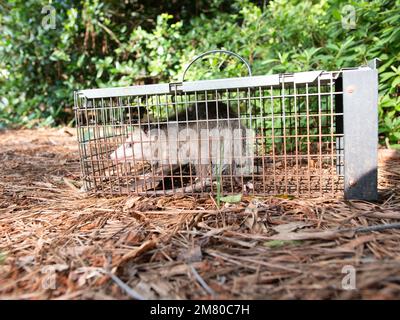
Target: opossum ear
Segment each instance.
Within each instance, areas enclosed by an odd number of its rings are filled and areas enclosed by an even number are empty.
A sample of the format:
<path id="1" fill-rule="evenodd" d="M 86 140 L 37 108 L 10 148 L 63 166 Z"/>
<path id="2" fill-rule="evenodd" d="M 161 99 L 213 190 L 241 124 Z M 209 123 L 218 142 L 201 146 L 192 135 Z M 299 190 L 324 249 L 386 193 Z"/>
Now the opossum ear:
<path id="1" fill-rule="evenodd" d="M 126 141 L 126 143 L 139 143 L 142 141 L 147 141 L 149 140 L 149 136 L 148 133 L 144 132 L 143 130 L 135 129 L 128 137 Z"/>

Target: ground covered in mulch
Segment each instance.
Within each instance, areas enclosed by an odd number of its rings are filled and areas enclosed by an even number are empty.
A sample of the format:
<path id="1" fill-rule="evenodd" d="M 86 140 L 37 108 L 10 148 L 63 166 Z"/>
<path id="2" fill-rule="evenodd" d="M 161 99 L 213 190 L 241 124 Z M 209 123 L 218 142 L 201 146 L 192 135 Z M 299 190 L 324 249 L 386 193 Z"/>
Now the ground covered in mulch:
<path id="1" fill-rule="evenodd" d="M 62 129 L 4 131 L 0 133 L 0 298 L 5 299 L 236 299 L 387 299 L 400 297 L 400 157 L 387 149 L 381 152 L 379 176 L 380 201 L 373 203 L 335 199 L 306 199 L 282 197 L 257 198 L 246 196 L 237 204 L 226 204 L 219 209 L 211 196 L 202 197 L 180 196 L 140 197 L 139 196 L 95 197 L 80 192 L 79 159 L 74 129 Z"/>

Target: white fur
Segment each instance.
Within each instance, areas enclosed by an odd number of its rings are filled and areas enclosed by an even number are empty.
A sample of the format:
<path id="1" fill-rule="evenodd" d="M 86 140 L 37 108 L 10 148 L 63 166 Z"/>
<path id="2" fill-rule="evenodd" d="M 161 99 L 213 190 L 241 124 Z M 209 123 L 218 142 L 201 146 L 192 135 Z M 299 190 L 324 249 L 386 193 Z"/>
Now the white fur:
<path id="1" fill-rule="evenodd" d="M 196 130 L 190 129 L 183 129 L 178 132 L 178 126 L 169 125 L 168 134 L 162 130 L 153 129 L 146 133 L 138 128 L 134 128 L 133 132 L 127 137 L 126 141 L 110 154 L 110 158 L 114 161 L 119 162 L 149 161 L 153 164 L 184 164 L 188 163 L 206 165 L 210 164 L 210 159 L 213 164 L 221 163 L 223 165 L 222 170 L 233 164 L 248 167 L 252 160 L 244 156 L 247 154 L 252 155 L 254 150 L 242 150 L 242 139 L 233 139 L 232 133 L 229 129 L 217 130 L 218 129 L 208 130 L 202 129 L 200 135 Z M 223 137 L 224 148 L 221 151 L 221 137 Z M 240 137 L 243 135 L 235 130 L 234 133 Z M 251 139 L 250 133 L 246 134 Z M 253 142 L 248 145 L 253 147 Z"/>
<path id="2" fill-rule="evenodd" d="M 150 141 L 150 137 L 143 131 L 139 129 L 135 128 L 133 132 L 128 136 L 124 144 L 120 145 L 115 151 L 110 154 L 111 159 L 117 162 L 122 162 L 138 160 L 145 160 L 150 158 L 151 154 Z"/>

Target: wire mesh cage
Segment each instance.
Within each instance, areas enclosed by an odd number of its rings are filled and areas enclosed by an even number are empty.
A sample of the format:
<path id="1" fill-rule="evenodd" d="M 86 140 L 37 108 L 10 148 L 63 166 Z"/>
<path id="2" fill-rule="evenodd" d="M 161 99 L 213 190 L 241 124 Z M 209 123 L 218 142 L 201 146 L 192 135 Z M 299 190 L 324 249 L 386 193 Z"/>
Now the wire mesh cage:
<path id="1" fill-rule="evenodd" d="M 74 93 L 75 108 L 82 176 L 85 190 L 102 194 L 131 193 L 141 195 L 185 193 L 195 194 L 212 193 L 223 195 L 242 193 L 257 195 L 283 194 L 312 197 L 344 195 L 348 198 L 377 199 L 377 72 L 372 66 L 336 71 L 317 71 L 259 76 L 252 76 L 250 68 L 246 62 L 250 75 L 246 77 L 209 80 L 185 81 L 175 83 L 83 90 Z"/>

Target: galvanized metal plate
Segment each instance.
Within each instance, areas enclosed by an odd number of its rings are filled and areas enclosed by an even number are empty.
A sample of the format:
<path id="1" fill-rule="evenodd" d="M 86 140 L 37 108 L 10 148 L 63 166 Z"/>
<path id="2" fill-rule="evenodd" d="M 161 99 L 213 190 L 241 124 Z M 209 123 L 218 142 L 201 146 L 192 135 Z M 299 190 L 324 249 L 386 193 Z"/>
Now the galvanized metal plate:
<path id="1" fill-rule="evenodd" d="M 175 88 L 183 93 L 189 92 L 228 89 L 239 89 L 248 88 L 267 87 L 271 86 L 276 87 L 283 83 L 291 83 L 302 84 L 315 82 L 319 76 L 321 81 L 326 81 L 330 79 L 331 73 L 324 74 L 324 71 L 310 71 L 292 74 L 283 74 L 230 78 L 217 79 L 211 80 L 187 81 L 182 83 L 166 84 L 139 85 L 135 86 L 108 88 L 104 88 L 81 90 L 76 93 L 80 97 L 84 97 L 88 99 L 95 99 L 115 97 L 132 96 L 169 94 L 174 92 Z"/>

